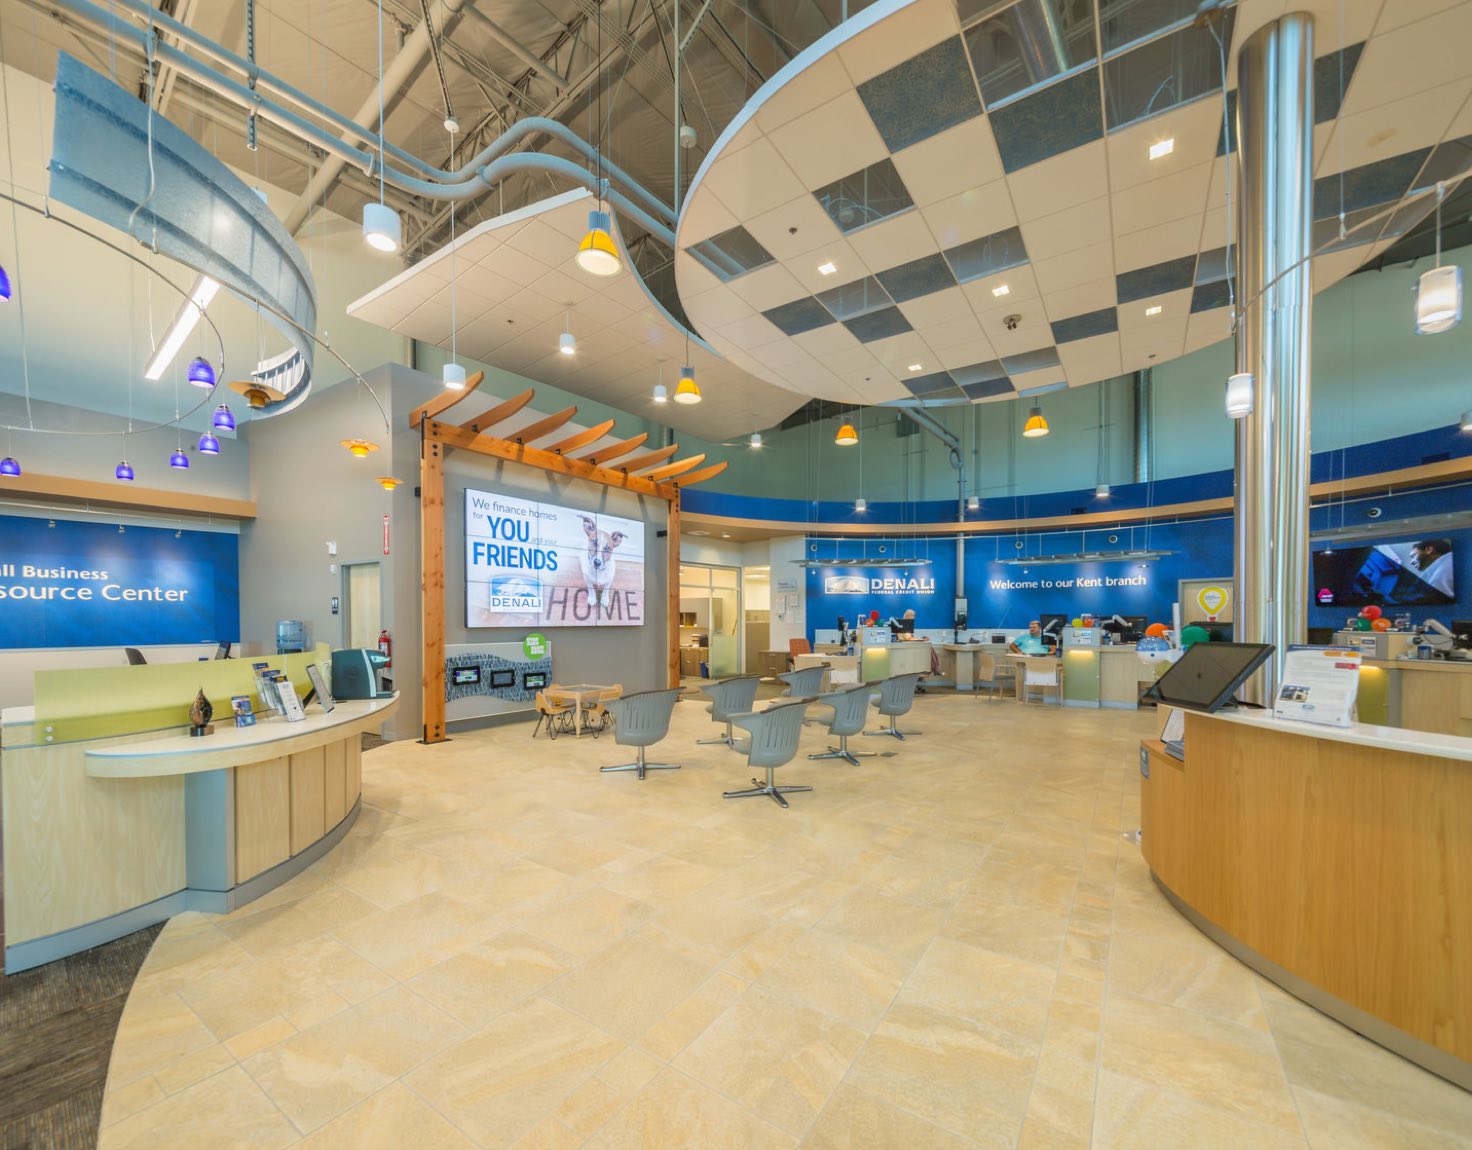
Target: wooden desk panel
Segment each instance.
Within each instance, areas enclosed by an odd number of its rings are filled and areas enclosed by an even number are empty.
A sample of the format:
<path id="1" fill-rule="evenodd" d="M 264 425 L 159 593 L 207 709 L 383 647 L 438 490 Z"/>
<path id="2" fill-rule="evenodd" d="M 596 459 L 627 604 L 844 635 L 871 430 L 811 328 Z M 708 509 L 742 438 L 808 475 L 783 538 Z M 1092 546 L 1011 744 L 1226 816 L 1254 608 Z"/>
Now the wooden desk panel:
<path id="1" fill-rule="evenodd" d="M 1185 764 L 1147 743 L 1150 775 L 1142 781 L 1142 852 L 1158 882 L 1188 908 L 1226 936 L 1328 998 L 1313 1004 L 1405 1055 L 1467 1086 L 1472 1085 L 1472 764 L 1461 760 L 1319 738 L 1187 714 Z M 1397 1047 L 1397 1032 L 1415 1041 Z M 1355 1010 L 1370 1016 L 1369 1026 L 1356 1019 Z"/>
<path id="2" fill-rule="evenodd" d="M 236 884 L 241 883 L 286 860 L 291 854 L 291 781 L 289 756 L 235 768 L 235 802 Z"/>
<path id="3" fill-rule="evenodd" d="M 323 836 L 327 827 L 325 819 L 325 763 L 324 748 L 318 747 L 290 755 L 291 796 L 290 833 L 291 853 L 295 855 Z"/>

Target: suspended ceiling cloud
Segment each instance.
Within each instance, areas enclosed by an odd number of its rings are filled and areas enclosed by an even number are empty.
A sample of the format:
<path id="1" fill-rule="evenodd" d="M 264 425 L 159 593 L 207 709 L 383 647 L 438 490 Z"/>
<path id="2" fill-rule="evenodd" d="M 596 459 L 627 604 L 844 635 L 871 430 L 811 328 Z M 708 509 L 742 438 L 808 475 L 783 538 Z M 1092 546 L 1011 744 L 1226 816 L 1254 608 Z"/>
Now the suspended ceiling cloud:
<path id="1" fill-rule="evenodd" d="M 572 256 L 586 229 L 592 194 L 579 188 L 477 225 L 449 245 L 347 306 L 348 314 L 449 350 L 451 321 L 451 264 L 453 258 L 458 356 L 483 362 L 715 441 L 774 426 L 802 404 L 804 397 L 754 378 L 688 335 L 649 294 L 624 250 L 625 271 L 610 279 L 595 278 L 577 268 Z M 653 386 L 662 380 L 672 395 L 681 365 L 693 365 L 704 399 L 699 405 L 653 404 Z M 578 344 L 574 356 L 558 354 L 559 335 L 570 329 Z"/>
<path id="2" fill-rule="evenodd" d="M 1235 109 L 1235 50 L 1248 34 L 1290 9 L 1315 14 L 1315 116 L 1314 289 L 1321 290 L 1382 251 L 1426 214 L 1432 196 L 1390 212 L 1403 199 L 1472 167 L 1472 2 L 1249 0 L 1224 6 L 1212 29 L 1195 23 L 1196 0 L 881 0 L 807 49 L 763 87 L 717 141 L 685 198 L 678 230 L 677 284 L 685 314 L 714 348 L 754 375 L 805 395 L 842 402 L 1003 400 L 1032 389 L 1084 384 L 1172 359 L 1229 335 L 1227 152 L 1236 176 L 1235 139 L 1223 136 L 1222 51 L 1226 52 L 1228 103 Z M 1351 234 L 1340 242 L 1340 211 Z"/>

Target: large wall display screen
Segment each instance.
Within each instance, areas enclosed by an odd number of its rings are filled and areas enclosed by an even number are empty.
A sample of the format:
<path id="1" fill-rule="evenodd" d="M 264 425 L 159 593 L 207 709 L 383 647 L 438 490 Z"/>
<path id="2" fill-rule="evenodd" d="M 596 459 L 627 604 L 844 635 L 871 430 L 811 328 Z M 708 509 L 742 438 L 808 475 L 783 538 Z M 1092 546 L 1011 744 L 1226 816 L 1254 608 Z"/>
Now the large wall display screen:
<path id="1" fill-rule="evenodd" d="M 185 644 L 239 640 L 238 538 L 233 534 L 162 529 L 22 517 L 0 516 L 0 648 L 48 648 Z"/>
<path id="2" fill-rule="evenodd" d="M 1411 605 L 1448 604 L 1456 601 L 1453 571 L 1454 549 L 1450 538 L 1430 538 L 1408 542 L 1378 544 L 1313 552 L 1314 599 L 1320 606 Z"/>
<path id="3" fill-rule="evenodd" d="M 468 489 L 465 493 L 466 624 L 467 628 L 638 626 L 645 622 L 644 572 L 645 536 L 642 522 Z"/>

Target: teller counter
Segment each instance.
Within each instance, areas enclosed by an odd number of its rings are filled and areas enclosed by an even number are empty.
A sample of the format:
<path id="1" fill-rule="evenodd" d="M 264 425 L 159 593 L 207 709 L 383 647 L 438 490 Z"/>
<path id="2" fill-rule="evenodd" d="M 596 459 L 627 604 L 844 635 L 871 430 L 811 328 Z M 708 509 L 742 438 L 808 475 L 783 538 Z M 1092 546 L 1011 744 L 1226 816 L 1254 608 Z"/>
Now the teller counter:
<path id="1" fill-rule="evenodd" d="M 1329 1016 L 1463 1088 L 1472 1089 L 1472 739 L 1359 724 L 1342 729 L 1284 720 L 1259 712 L 1185 714 L 1183 760 L 1152 739 L 1141 745 L 1141 850 L 1156 883 L 1186 918 L 1237 958 Z"/>
<path id="2" fill-rule="evenodd" d="M 5 971 L 19 971 L 98 945 L 188 909 L 224 913 L 263 894 L 306 868 L 345 836 L 360 810 L 362 732 L 376 731 L 398 706 L 398 698 L 341 701 L 327 714 L 312 703 L 307 718 L 293 723 L 263 711 L 253 726 L 235 727 L 229 697 L 246 694 L 259 709 L 250 662 L 242 660 L 179 665 L 126 667 L 36 675 L 36 707 L 6 710 L 0 725 L 0 784 L 3 788 Z M 329 659 L 326 647 L 311 653 L 263 659 L 286 674 L 305 696 L 307 664 Z M 201 688 L 216 709 L 213 734 L 189 736 L 187 708 Z"/>
<path id="3" fill-rule="evenodd" d="M 864 682 L 877 682 L 895 676 L 914 673 L 930 674 L 932 669 L 932 645 L 923 639 L 863 646 L 861 650 L 861 675 Z"/>
<path id="4" fill-rule="evenodd" d="M 1061 656 L 1064 664 L 1064 702 L 1066 706 L 1123 709 L 1137 709 L 1142 691 L 1154 682 L 1169 664 L 1163 660 L 1149 662 L 1140 659 L 1133 646 L 1077 647 L 1066 649 Z"/>
<path id="5" fill-rule="evenodd" d="M 1472 737 L 1472 662 L 1441 660 L 1397 660 L 1364 660 L 1361 670 L 1357 702 L 1359 718 L 1366 722 L 1411 730 Z"/>

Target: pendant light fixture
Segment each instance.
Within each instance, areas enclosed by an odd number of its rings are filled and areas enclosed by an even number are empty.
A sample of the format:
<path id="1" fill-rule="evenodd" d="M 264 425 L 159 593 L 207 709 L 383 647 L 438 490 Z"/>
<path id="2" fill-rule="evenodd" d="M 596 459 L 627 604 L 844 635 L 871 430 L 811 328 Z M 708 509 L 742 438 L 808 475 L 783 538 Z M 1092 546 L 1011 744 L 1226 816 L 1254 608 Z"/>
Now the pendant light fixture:
<path id="1" fill-rule="evenodd" d="M 680 377 L 673 398 L 676 403 L 687 405 L 699 404 L 703 398 L 698 385 L 695 380 L 693 367 L 686 365 L 681 368 Z"/>
<path id="2" fill-rule="evenodd" d="M 0 303 L 8 302 L 12 296 L 12 289 L 10 280 L 3 266 L 0 266 Z"/>
<path id="3" fill-rule="evenodd" d="M 232 413 L 227 405 L 221 404 L 216 409 L 213 416 L 212 425 L 215 430 L 235 431 L 236 423 Z"/>
<path id="4" fill-rule="evenodd" d="M 382 0 L 378 0 L 378 78 L 379 112 L 378 120 L 379 150 L 380 201 L 365 204 L 363 214 L 363 231 L 366 242 L 375 249 L 387 253 L 398 252 L 402 242 L 402 222 L 397 212 L 385 203 L 384 142 L 386 131 L 384 112 L 383 77 L 383 18 Z"/>
<path id="5" fill-rule="evenodd" d="M 349 451 L 352 456 L 359 459 L 365 458 L 372 452 L 378 450 L 378 445 L 358 438 L 341 440 L 340 445 Z"/>
<path id="6" fill-rule="evenodd" d="M 450 214 L 450 243 L 449 250 L 450 272 L 450 360 L 442 366 L 442 381 L 445 388 L 454 391 L 464 391 L 467 381 L 466 369 L 458 363 L 457 348 L 456 235 L 456 201 L 451 199 Z M 448 115 L 445 124 L 450 134 L 450 155 L 452 168 L 455 160 L 455 144 L 454 137 L 459 125 L 452 115 Z"/>
<path id="7" fill-rule="evenodd" d="M 1254 407 L 1254 376 L 1251 372 L 1234 373 L 1227 379 L 1225 395 L 1225 413 L 1231 419 L 1242 419 L 1252 414 Z"/>
<path id="8" fill-rule="evenodd" d="M 1040 404 L 1034 404 L 1031 408 L 1023 427 L 1022 433 L 1023 437 L 1034 438 L 1049 435 L 1049 426 L 1042 412 Z"/>
<path id="9" fill-rule="evenodd" d="M 220 452 L 219 440 L 209 431 L 205 431 L 200 437 L 197 443 L 197 450 L 203 455 L 219 456 Z"/>
<path id="10" fill-rule="evenodd" d="M 621 258 L 611 235 L 611 216 L 604 207 L 603 198 L 605 188 L 601 165 L 605 132 L 602 110 L 603 75 L 602 8 L 600 3 L 598 10 L 598 56 L 597 91 L 598 137 L 595 152 L 595 192 L 599 206 L 589 212 L 587 232 L 579 245 L 575 258 L 579 267 L 590 274 L 602 277 L 614 276 L 621 271 Z"/>
<path id="11" fill-rule="evenodd" d="M 980 501 L 978 495 L 970 495 L 966 502 L 966 508 L 968 512 L 976 512 L 980 510 Z"/>
<path id="12" fill-rule="evenodd" d="M 853 438 L 851 442 L 857 443 L 859 447 L 858 458 L 858 486 L 859 494 L 855 501 L 854 508 L 855 513 L 862 514 L 867 512 L 867 501 L 862 495 L 863 480 L 862 473 L 862 443 L 852 427 L 845 423 L 845 424 Z M 837 440 L 842 446 L 841 441 Z"/>
<path id="13" fill-rule="evenodd" d="M 836 446 L 844 447 L 856 445 L 860 440 L 852 422 L 845 418 L 836 432 L 834 442 Z"/>
<path id="14" fill-rule="evenodd" d="M 856 513 L 865 513 L 867 510 L 867 501 L 862 497 L 858 497 L 855 501 L 854 509 Z"/>
<path id="15" fill-rule="evenodd" d="M 1457 325 L 1462 316 L 1462 296 L 1461 269 L 1457 264 L 1441 265 L 1441 213 L 1445 190 L 1445 183 L 1440 181 L 1437 185 L 1435 240 L 1436 266 L 1421 275 L 1416 288 L 1416 318 L 1415 329 L 1417 334 L 1434 334 L 1446 331 Z"/>
<path id="16" fill-rule="evenodd" d="M 190 467 L 189 459 L 182 449 L 182 444 L 170 455 L 169 464 L 171 468 L 181 470 L 186 470 Z"/>
<path id="17" fill-rule="evenodd" d="M 763 437 L 761 432 L 753 432 L 750 437 L 749 446 L 754 449 L 760 449 L 763 445 Z"/>
<path id="18" fill-rule="evenodd" d="M 1097 462 L 1095 498 L 1108 498 L 1112 491 L 1107 481 L 1108 469 L 1108 442 L 1106 433 L 1109 422 L 1109 404 L 1108 381 L 1102 381 L 1098 384 L 1099 392 L 1099 414 L 1097 434 Z"/>
<path id="19" fill-rule="evenodd" d="M 661 383 L 654 385 L 652 398 L 654 403 L 662 405 L 668 403 L 668 393 L 665 385 Z"/>
<path id="20" fill-rule="evenodd" d="M 1468 410 L 1463 412 L 1460 419 L 1460 431 L 1465 432 L 1472 432 L 1472 410 Z"/>
<path id="21" fill-rule="evenodd" d="M 560 334 L 558 349 L 560 354 L 570 357 L 575 354 L 577 346 L 576 337 L 570 332 L 570 309 L 565 314 L 564 332 Z"/>
<path id="22" fill-rule="evenodd" d="M 17 477 L 21 476 L 22 472 L 21 466 L 13 456 L 8 455 L 0 460 L 0 476 L 7 477 Z"/>
<path id="23" fill-rule="evenodd" d="M 378 484 L 386 491 L 392 492 L 404 482 L 399 478 L 388 476 L 382 476 L 377 479 Z"/>
<path id="24" fill-rule="evenodd" d="M 194 358 L 190 363 L 187 370 L 187 381 L 193 386 L 206 390 L 212 390 L 216 383 L 216 373 L 208 360 L 200 356 Z"/>
<path id="25" fill-rule="evenodd" d="M 135 478 L 135 472 L 132 466 L 124 459 L 118 463 L 115 469 L 115 479 L 122 481 L 133 481 Z"/>

